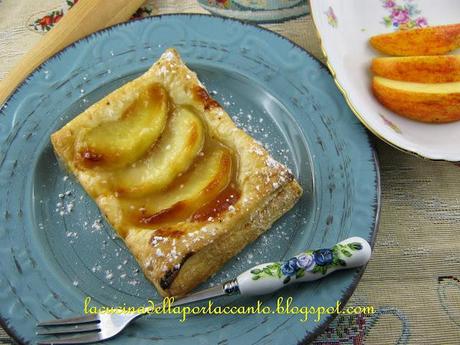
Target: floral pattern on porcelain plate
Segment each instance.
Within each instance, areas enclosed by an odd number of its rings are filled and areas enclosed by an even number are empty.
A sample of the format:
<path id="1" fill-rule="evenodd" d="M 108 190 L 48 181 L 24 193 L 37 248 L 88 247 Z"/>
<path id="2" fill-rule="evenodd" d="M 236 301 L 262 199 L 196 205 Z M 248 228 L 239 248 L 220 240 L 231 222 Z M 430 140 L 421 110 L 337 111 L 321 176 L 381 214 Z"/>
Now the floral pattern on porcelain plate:
<path id="1" fill-rule="evenodd" d="M 383 24 L 388 27 L 392 27 L 403 30 L 403 29 L 420 28 L 428 26 L 427 18 L 420 16 L 421 12 L 418 8 L 417 4 L 412 0 L 403 0 L 403 2 L 398 4 L 398 1 L 394 0 L 381 0 L 383 4 L 383 7 L 389 11 L 388 15 L 383 17 Z"/>
<path id="2" fill-rule="evenodd" d="M 386 125 L 392 129 L 394 131 L 399 134 L 402 134 L 402 132 L 400 128 L 393 122 L 384 116 L 385 115 L 379 114 L 385 124 Z"/>
<path id="3" fill-rule="evenodd" d="M 329 269 L 341 266 L 346 266 L 346 262 L 341 257 L 351 257 L 353 252 L 362 249 L 362 244 L 355 242 L 346 244 L 337 244 L 330 249 L 320 249 L 314 251 L 310 250 L 282 262 L 271 263 L 264 267 L 251 270 L 252 278 L 254 280 L 271 277 L 280 278 L 284 277 L 283 283 L 285 284 L 289 283 L 291 279 L 295 279 L 303 277 L 305 272 L 320 273 L 324 276 Z"/>
<path id="4" fill-rule="evenodd" d="M 335 28 L 337 27 L 337 18 L 332 7 L 330 5 L 328 9 L 325 13 L 326 16 L 328 21 L 329 25 Z"/>

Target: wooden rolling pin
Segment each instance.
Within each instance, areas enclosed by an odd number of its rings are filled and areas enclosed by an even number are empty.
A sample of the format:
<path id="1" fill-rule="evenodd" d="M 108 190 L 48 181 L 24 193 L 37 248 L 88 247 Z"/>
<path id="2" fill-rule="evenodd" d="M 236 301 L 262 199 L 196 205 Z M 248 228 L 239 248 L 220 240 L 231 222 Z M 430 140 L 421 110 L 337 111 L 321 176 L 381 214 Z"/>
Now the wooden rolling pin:
<path id="1" fill-rule="evenodd" d="M 30 73 L 48 58 L 73 42 L 96 31 L 115 24 L 128 20 L 146 0 L 79 0 L 71 9 L 56 25 L 56 26 L 43 36 L 37 44 L 29 51 L 25 54 L 19 62 L 7 75 L 0 83 L 0 106 L 4 103 L 9 96 Z"/>

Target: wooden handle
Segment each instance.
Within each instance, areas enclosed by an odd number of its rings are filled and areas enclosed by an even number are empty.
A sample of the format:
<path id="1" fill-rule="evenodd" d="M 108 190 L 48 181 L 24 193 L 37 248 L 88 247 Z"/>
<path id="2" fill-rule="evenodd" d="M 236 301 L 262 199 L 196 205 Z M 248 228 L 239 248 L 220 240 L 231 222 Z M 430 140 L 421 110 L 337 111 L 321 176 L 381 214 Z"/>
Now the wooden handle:
<path id="1" fill-rule="evenodd" d="M 93 32 L 118 23 L 128 20 L 131 16 L 142 4 L 146 0 L 80 0 L 56 25 L 53 29 L 46 33 L 43 37 L 31 50 L 27 52 L 19 62 L 0 83 L 0 105 L 2 105 L 8 97 L 27 76 L 36 68 L 48 58 L 73 42 Z"/>

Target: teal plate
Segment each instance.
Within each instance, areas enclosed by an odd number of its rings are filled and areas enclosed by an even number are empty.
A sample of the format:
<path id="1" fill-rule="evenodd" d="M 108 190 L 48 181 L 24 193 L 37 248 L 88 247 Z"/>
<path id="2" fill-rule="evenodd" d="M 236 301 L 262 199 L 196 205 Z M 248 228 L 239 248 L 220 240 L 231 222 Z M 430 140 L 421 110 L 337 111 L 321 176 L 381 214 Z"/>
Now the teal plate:
<path id="1" fill-rule="evenodd" d="M 289 166 L 304 188 L 304 195 L 298 204 L 266 233 L 230 262 L 203 287 L 228 279 L 258 263 L 287 258 L 307 248 L 328 247 L 349 236 L 361 236 L 373 243 L 378 221 L 379 205 L 379 175 L 374 150 L 366 131 L 351 113 L 326 69 L 306 52 L 288 40 L 264 29 L 232 20 L 202 15 L 172 15 L 148 18 L 115 26 L 89 36 L 58 53 L 36 70 L 19 88 L 0 111 L 0 182 L 2 186 L 0 205 L 0 304 L 2 323 L 14 337 L 24 344 L 38 341 L 34 327 L 38 320 L 82 314 L 84 296 L 92 296 L 94 305 L 137 306 L 158 298 L 156 291 L 144 277 L 121 241 L 102 218 L 97 208 L 76 182 L 59 167 L 51 148 L 49 136 L 84 109 L 124 83 L 145 71 L 168 46 L 177 48 L 188 65 L 197 72 L 209 91 L 228 111 L 237 123 L 267 147 L 275 158 Z M 180 324 L 178 315 L 160 315 L 139 319 L 119 336 L 107 342 L 111 344 L 226 344 L 291 344 L 308 342 L 323 329 L 332 317 L 325 317 L 319 321 L 300 322 L 301 315 L 209 315 L 189 316 L 186 322 Z M 334 306 L 337 300 L 346 303 L 363 272 L 364 268 L 340 272 L 314 283 L 292 286 L 275 294 L 261 297 L 262 303 L 274 307 L 277 296 L 292 296 L 297 306 Z M 215 301 L 215 305 L 254 305 L 256 299 L 232 297 Z"/>

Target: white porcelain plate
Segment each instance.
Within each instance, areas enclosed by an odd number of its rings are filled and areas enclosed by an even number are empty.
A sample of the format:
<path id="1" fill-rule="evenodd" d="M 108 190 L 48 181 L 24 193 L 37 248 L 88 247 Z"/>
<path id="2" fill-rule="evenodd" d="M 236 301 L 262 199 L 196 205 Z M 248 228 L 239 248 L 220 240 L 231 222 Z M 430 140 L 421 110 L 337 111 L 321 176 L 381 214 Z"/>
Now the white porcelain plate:
<path id="1" fill-rule="evenodd" d="M 460 132 L 460 121 L 446 124 L 427 124 L 407 119 L 398 115 L 383 107 L 374 97 L 370 88 L 371 76 L 369 69 L 372 58 L 379 55 L 368 43 L 369 38 L 374 35 L 407 28 L 451 24 L 460 22 L 460 0 L 310 0 L 311 12 L 322 42 L 323 49 L 328 61 L 328 65 L 348 103 L 356 115 L 366 127 L 383 140 L 403 150 L 434 160 L 460 161 L 460 150 L 458 143 Z M 460 54 L 459 49 L 451 54 Z"/>

